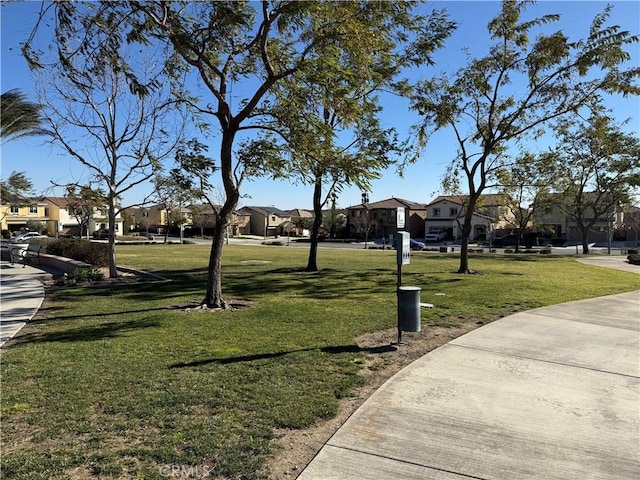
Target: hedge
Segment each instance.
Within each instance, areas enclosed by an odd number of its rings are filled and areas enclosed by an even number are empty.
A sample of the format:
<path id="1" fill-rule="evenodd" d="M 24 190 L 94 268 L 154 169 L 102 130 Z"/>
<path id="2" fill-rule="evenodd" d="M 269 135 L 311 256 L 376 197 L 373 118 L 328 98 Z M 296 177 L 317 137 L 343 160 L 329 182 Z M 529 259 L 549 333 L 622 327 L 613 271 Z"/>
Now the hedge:
<path id="1" fill-rule="evenodd" d="M 640 265 L 640 254 L 631 254 L 627 256 L 627 258 L 629 263 L 635 265 Z"/>
<path id="2" fill-rule="evenodd" d="M 81 239 L 43 239 L 36 242 L 43 246 L 43 253 L 64 257 L 87 263 L 96 267 L 104 267 L 108 265 L 108 245 L 104 243 L 96 243 Z"/>

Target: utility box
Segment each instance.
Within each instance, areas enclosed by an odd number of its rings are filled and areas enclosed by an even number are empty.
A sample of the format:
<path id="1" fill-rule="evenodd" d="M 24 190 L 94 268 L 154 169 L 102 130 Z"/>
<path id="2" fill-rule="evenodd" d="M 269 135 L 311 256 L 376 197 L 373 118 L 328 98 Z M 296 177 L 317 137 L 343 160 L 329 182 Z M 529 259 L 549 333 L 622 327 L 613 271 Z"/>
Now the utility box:
<path id="1" fill-rule="evenodd" d="M 421 289 L 420 287 L 407 286 L 398 287 L 398 300 L 399 330 L 407 332 L 420 332 L 421 328 L 420 295 Z"/>

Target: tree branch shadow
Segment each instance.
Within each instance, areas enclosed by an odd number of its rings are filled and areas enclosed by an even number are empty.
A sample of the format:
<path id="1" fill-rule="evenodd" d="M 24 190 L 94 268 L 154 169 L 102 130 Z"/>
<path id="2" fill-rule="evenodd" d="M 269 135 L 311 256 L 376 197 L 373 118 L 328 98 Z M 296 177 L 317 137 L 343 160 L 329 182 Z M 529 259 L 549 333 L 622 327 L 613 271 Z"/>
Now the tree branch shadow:
<path id="1" fill-rule="evenodd" d="M 198 367 L 211 364 L 223 365 L 256 361 L 282 357 L 292 354 L 297 353 L 315 351 L 332 354 L 353 353 L 357 353 L 366 352 L 372 354 L 380 354 L 398 349 L 392 345 L 388 345 L 362 348 L 356 345 L 346 345 L 344 346 L 314 347 L 278 352 L 266 353 L 224 358 L 215 358 L 176 363 L 169 366 L 169 369 L 193 367 Z"/>

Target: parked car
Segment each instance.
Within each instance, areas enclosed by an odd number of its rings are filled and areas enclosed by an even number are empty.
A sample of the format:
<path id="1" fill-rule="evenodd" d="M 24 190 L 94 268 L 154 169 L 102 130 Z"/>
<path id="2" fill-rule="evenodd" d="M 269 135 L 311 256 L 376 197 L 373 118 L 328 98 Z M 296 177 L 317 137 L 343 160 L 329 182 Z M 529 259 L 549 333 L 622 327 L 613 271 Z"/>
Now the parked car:
<path id="1" fill-rule="evenodd" d="M 519 241 L 519 236 L 514 234 L 509 234 L 511 235 L 506 235 L 502 237 L 495 238 L 492 242 L 494 246 L 500 247 L 511 246 L 515 246 Z"/>
<path id="2" fill-rule="evenodd" d="M 39 232 L 27 232 L 20 235 L 11 238 L 10 242 L 13 243 L 25 243 L 27 240 L 35 238 L 48 238 L 47 235 L 40 234 Z"/>
<path id="3" fill-rule="evenodd" d="M 447 234 L 445 231 L 441 230 L 435 230 L 427 233 L 426 233 L 425 237 L 425 241 L 428 242 L 434 242 L 443 240 L 446 238 Z"/>
<path id="4" fill-rule="evenodd" d="M 415 250 L 423 250 L 426 246 L 426 244 L 425 243 L 414 239 L 410 239 L 410 249 Z"/>
<path id="5" fill-rule="evenodd" d="M 410 239 L 410 249 L 413 250 L 422 250 L 426 248 L 426 244 L 423 242 L 414 239 Z M 396 241 L 394 237 L 392 244 L 392 248 L 396 249 Z"/>

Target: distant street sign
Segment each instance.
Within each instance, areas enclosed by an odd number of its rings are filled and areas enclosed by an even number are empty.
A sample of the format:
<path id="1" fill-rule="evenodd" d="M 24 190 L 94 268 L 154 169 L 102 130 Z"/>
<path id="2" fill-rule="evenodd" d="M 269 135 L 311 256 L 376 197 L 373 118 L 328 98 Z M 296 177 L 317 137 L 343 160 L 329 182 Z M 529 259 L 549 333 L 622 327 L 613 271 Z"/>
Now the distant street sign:
<path id="1" fill-rule="evenodd" d="M 403 208 L 397 208 L 397 229 L 401 229 L 405 228 L 405 209 Z"/>

